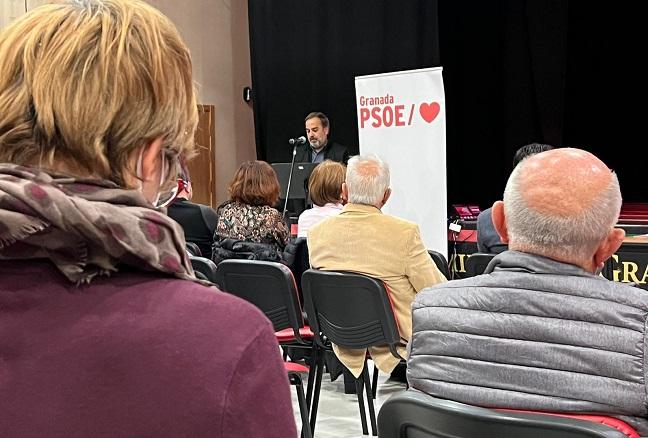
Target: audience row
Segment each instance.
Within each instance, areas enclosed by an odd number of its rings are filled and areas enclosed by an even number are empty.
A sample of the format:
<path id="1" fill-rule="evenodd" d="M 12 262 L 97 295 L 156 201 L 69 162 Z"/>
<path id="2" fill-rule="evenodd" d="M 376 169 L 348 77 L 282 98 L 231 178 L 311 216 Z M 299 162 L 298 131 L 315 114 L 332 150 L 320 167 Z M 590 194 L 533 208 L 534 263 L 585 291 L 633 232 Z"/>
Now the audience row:
<path id="1" fill-rule="evenodd" d="M 0 436 L 203 436 L 296 437 L 288 380 L 272 325 L 257 308 L 195 278 L 184 244 L 192 238 L 215 262 L 235 256 L 280 261 L 290 238 L 284 219 L 275 208 L 280 188 L 271 165 L 260 161 L 243 162 L 230 185 L 230 199 L 215 211 L 189 204 L 192 190 L 183 159 L 193 154 L 197 115 L 190 54 L 172 23 L 147 3 L 137 0 L 66 0 L 34 9 L 0 33 L 0 274 Z M 312 269 L 359 272 L 386 284 L 403 343 L 410 386 L 431 395 L 480 406 L 558 412 L 603 413 L 627 421 L 644 437 L 648 436 L 646 374 L 648 296 L 643 290 L 607 280 L 598 275 L 605 261 L 621 246 L 625 232 L 615 227 L 622 199 L 617 178 L 600 159 L 583 150 L 537 146 L 525 148 L 508 180 L 503 199 L 492 206 L 489 223 L 508 249 L 495 257 L 482 276 L 448 282 L 427 253 L 416 224 L 381 212 L 391 195 L 389 165 L 376 156 L 353 156 L 346 165 L 325 161 L 316 168 L 308 187 L 315 207 L 299 217 L 299 235 L 307 238 Z M 391 372 L 400 362 L 382 346 L 365 350 L 333 346 L 336 356 L 355 377 L 361 374 L 367 353 L 382 371 Z M 163 210 L 179 194 L 168 214 Z"/>

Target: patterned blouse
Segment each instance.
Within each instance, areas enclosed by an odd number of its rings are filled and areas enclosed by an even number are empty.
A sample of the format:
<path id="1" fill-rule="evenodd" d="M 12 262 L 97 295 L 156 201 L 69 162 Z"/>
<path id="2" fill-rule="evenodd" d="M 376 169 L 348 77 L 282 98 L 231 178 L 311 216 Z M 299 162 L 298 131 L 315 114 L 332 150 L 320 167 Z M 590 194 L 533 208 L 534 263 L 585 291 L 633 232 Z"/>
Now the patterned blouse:
<path id="1" fill-rule="evenodd" d="M 219 217 L 215 233 L 216 237 L 236 239 L 260 243 L 273 243 L 278 245 L 283 250 L 288 240 L 289 234 L 280 214 L 276 209 L 268 206 L 253 206 L 237 202 L 231 202 L 223 206 L 219 211 Z"/>

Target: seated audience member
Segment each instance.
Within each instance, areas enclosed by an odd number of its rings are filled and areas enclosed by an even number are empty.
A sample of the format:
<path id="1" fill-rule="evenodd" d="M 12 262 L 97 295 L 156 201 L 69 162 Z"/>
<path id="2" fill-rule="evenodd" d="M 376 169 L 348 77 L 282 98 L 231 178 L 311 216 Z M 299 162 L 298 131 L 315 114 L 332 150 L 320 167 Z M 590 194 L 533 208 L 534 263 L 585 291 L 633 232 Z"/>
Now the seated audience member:
<path id="1" fill-rule="evenodd" d="M 582 150 L 565 148 L 547 151 L 527 158 L 514 169 L 507 183 L 503 200 L 493 205 L 493 223 L 509 250 L 495 256 L 486 274 L 427 289 L 418 295 L 413 305 L 413 333 L 407 376 L 412 387 L 438 397 L 481 406 L 555 412 L 600 413 L 614 416 L 630 423 L 643 437 L 648 436 L 646 374 L 648 293 L 644 290 L 608 280 L 598 275 L 605 262 L 621 245 L 625 231 L 614 227 L 620 213 L 621 197 L 617 176 L 595 156 Z"/>
<path id="2" fill-rule="evenodd" d="M 186 242 L 192 242 L 198 245 L 203 257 L 211 258 L 213 238 L 218 217 L 215 211 L 209 206 L 191 202 L 193 194 L 193 187 L 186 166 L 181 166 L 181 170 L 178 176 L 179 187 L 177 196 L 169 206 L 167 212 L 168 216 L 180 224 L 184 232 Z"/>
<path id="3" fill-rule="evenodd" d="M 154 8 L 139 0 L 66 0 L 34 9 L 0 32 L 0 425 L 1 437 L 235 437 L 296 437 L 289 387 L 271 324 L 254 306 L 196 281 L 186 255 L 180 226 L 153 206 L 160 205 L 176 182 L 178 154 L 191 154 L 197 121 L 190 54 L 172 23 Z"/>
<path id="4" fill-rule="evenodd" d="M 314 207 L 305 211 L 299 216 L 298 223 L 298 237 L 307 237 L 308 232 L 311 227 L 325 218 L 339 214 L 342 209 L 342 184 L 345 178 L 346 167 L 339 163 L 329 160 L 325 160 L 313 170 L 309 180 L 308 187 L 309 193 Z"/>
<path id="5" fill-rule="evenodd" d="M 274 169 L 267 163 L 263 161 L 248 161 L 241 164 L 229 186 L 230 200 L 218 207 L 218 220 L 214 238 L 214 244 L 212 258 L 216 263 L 228 258 L 250 258 L 273 261 L 280 261 L 282 252 L 286 245 L 289 237 L 288 231 L 280 213 L 271 206 L 276 204 L 279 198 L 280 187 Z"/>
<path id="6" fill-rule="evenodd" d="M 483 253 L 501 253 L 507 249 L 507 245 L 502 242 L 499 235 L 495 229 L 492 220 L 492 208 L 488 208 L 479 214 L 477 221 L 477 238 L 478 252 Z M 535 143 L 531 143 L 519 148 L 514 155 L 513 164 L 513 169 L 524 159 L 532 155 L 549 150 L 554 149 L 550 145 Z"/>
<path id="7" fill-rule="evenodd" d="M 358 272 L 383 281 L 389 286 L 395 313 L 403 340 L 409 340 L 411 335 L 411 304 L 417 292 L 426 287 L 446 281 L 430 257 L 421 240 L 418 225 L 393 216 L 382 214 L 381 209 L 391 195 L 389 166 L 376 156 L 356 156 L 349 159 L 345 182 L 342 186 L 343 195 L 348 201 L 339 215 L 331 217 L 317 224 L 308 233 L 308 243 L 311 266 L 316 269 Z M 361 374 L 366 351 L 341 348 L 334 345 L 334 351 L 342 363 L 357 377 Z M 384 372 L 391 372 L 399 362 L 386 347 L 371 348 L 370 353 L 377 366 Z M 406 354 L 403 348 L 402 355 Z"/>

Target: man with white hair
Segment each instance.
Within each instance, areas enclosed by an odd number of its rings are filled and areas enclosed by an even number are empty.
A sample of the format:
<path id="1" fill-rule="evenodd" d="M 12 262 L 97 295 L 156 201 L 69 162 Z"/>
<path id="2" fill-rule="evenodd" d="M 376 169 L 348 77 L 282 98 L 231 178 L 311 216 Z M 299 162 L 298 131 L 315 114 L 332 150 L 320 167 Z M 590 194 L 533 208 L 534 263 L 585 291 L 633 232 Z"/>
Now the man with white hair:
<path id="1" fill-rule="evenodd" d="M 382 214 L 381 209 L 391 195 L 389 166 L 376 156 L 355 156 L 349 160 L 346 175 L 346 181 L 342 186 L 343 198 L 348 200 L 341 214 L 322 221 L 309 231 L 308 240 L 310 263 L 316 269 L 358 272 L 383 281 L 390 287 L 392 301 L 402 338 L 409 341 L 411 334 L 411 305 L 416 293 L 426 287 L 446 281 L 428 254 L 421 240 L 418 225 L 393 216 Z M 362 373 L 366 351 L 346 349 L 334 346 L 335 354 L 356 378 Z M 384 346 L 370 349 L 371 356 L 378 367 L 385 372 L 391 372 L 399 362 Z M 403 348 L 402 355 L 406 354 Z"/>
<path id="2" fill-rule="evenodd" d="M 407 376 L 412 387 L 437 397 L 488 407 L 575 413 L 603 413 L 627 421 L 643 436 L 648 436 L 646 375 L 648 292 L 597 276 L 605 261 L 621 246 L 625 231 L 614 228 L 620 212 L 621 195 L 616 175 L 594 155 L 582 150 L 565 148 L 552 150 L 531 156 L 517 166 L 508 180 L 503 200 L 493 205 L 493 222 L 504 243 L 508 243 L 510 249 L 495 257 L 483 275 L 424 290 L 413 303 L 413 331 Z"/>

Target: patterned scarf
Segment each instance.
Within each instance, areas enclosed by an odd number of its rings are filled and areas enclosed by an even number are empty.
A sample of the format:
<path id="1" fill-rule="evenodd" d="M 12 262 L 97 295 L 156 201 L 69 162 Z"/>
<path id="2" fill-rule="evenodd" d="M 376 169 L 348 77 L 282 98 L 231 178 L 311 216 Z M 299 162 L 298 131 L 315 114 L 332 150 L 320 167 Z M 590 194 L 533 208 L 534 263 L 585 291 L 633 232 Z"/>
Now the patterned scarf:
<path id="1" fill-rule="evenodd" d="M 146 270 L 163 272 L 179 278 L 196 281 L 186 253 L 183 231 L 177 223 L 151 206 L 139 191 L 121 189 L 115 183 L 103 180 L 82 179 L 46 173 L 42 170 L 9 164 L 0 164 L 0 259 L 49 259 L 69 280 L 78 284 L 89 283 L 96 275 L 107 275 L 118 270 L 118 265 L 127 265 Z"/>

